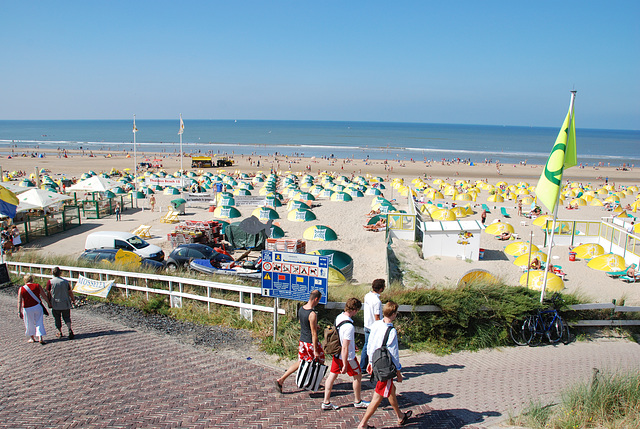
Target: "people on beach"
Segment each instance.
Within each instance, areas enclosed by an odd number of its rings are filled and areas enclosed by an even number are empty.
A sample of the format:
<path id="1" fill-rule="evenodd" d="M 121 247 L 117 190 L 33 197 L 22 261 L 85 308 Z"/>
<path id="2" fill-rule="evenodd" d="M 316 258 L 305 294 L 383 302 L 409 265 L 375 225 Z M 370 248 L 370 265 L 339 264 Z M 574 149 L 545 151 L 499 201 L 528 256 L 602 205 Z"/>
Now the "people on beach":
<path id="1" fill-rule="evenodd" d="M 72 329 L 71 322 L 70 311 L 75 300 L 71 285 L 68 280 L 61 278 L 61 271 L 59 267 L 56 267 L 52 270 L 53 278 L 48 281 L 46 287 L 47 295 L 50 301 L 55 325 L 58 331 L 55 337 L 60 338 L 64 336 L 62 332 L 62 321 L 63 319 L 68 330 L 68 337 L 70 340 L 74 339 L 74 333 Z"/>
<path id="2" fill-rule="evenodd" d="M 152 194 L 151 193 L 149 200 L 152 213 L 153 212 L 155 211 L 156 199 L 154 195 Z"/>
<path id="3" fill-rule="evenodd" d="M 318 317 L 315 308 L 320 301 L 322 294 L 320 290 L 313 290 L 310 294 L 308 302 L 298 309 L 298 317 L 300 324 L 300 336 L 298 352 L 298 361 L 292 364 L 281 377 L 275 380 L 276 389 L 280 393 L 282 393 L 283 384 L 286 379 L 297 370 L 302 360 L 309 361 L 315 360 L 324 363 L 325 358 L 323 349 L 318 340 Z"/>
<path id="4" fill-rule="evenodd" d="M 361 395 L 362 372 L 356 356 L 355 345 L 355 328 L 353 322 L 353 318 L 362 307 L 361 301 L 356 298 L 349 298 L 345 305 L 344 312 L 336 317 L 335 324 L 337 326 L 344 321 L 351 322 L 342 324 L 338 330 L 341 346 L 341 353 L 333 356 L 330 373 L 326 380 L 325 385 L 324 400 L 321 406 L 321 410 L 336 410 L 340 408 L 330 402 L 330 398 L 333 385 L 339 374 L 347 374 L 353 378 L 352 383 L 355 397 L 354 408 L 367 408 L 369 402 L 362 400 Z"/>
<path id="5" fill-rule="evenodd" d="M 367 372 L 371 374 L 373 373 L 371 361 L 375 351 L 382 347 L 387 328 L 391 327 L 386 346 L 390 353 L 393 362 L 396 368 L 396 378 L 398 383 L 403 382 L 402 368 L 399 358 L 399 349 L 397 332 L 393 325 L 398 313 L 398 304 L 392 301 L 388 301 L 383 308 L 383 319 L 375 322 L 372 327 L 367 348 L 369 363 L 367 366 Z M 385 381 L 374 380 L 376 383 L 372 399 L 362 419 L 359 424 L 358 428 L 370 428 L 368 422 L 379 406 L 383 398 L 387 398 L 390 404 L 394 410 L 398 419 L 398 425 L 405 425 L 413 414 L 411 410 L 404 413 L 400 410 L 396 394 L 396 387 L 393 378 Z"/>
<path id="6" fill-rule="evenodd" d="M 481 221 L 482 225 L 485 225 L 486 220 L 487 216 L 487 211 L 485 210 L 483 210 L 481 214 Z"/>
<path id="7" fill-rule="evenodd" d="M 115 208 L 116 221 L 121 221 L 121 210 L 120 203 L 116 201 Z"/>
<path id="8" fill-rule="evenodd" d="M 507 240 L 511 239 L 512 235 L 512 233 L 510 232 L 502 232 L 498 238 L 500 240 Z"/>
<path id="9" fill-rule="evenodd" d="M 19 317 L 24 320 L 25 330 L 25 335 L 30 337 L 29 342 L 38 342 L 45 345 L 44 337 L 46 334 L 44 323 L 44 313 L 42 301 L 46 302 L 50 308 L 51 304 L 45 292 L 39 284 L 34 282 L 33 274 L 26 274 L 23 279 L 25 284 L 19 289 L 18 296 L 18 309 Z"/>
<path id="10" fill-rule="evenodd" d="M 541 263 L 540 261 L 536 256 L 531 262 L 529 266 L 529 269 L 534 270 L 540 270 L 541 268 Z"/>
<path id="11" fill-rule="evenodd" d="M 375 279 L 372 283 L 372 290 L 365 295 L 363 305 L 364 325 L 365 339 L 361 355 L 361 373 L 365 374 L 368 362 L 367 345 L 372 326 L 375 321 L 381 320 L 383 316 L 382 307 L 382 303 L 380 299 L 380 295 L 384 290 L 386 285 L 384 279 Z"/>

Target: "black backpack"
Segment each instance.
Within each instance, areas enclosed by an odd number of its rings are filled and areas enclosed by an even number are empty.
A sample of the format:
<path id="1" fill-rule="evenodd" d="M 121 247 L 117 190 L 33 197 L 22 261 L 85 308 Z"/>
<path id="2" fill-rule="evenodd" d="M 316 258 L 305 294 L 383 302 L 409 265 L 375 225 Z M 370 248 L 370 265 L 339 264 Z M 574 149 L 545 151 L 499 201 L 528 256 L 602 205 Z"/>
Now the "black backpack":
<path id="1" fill-rule="evenodd" d="M 385 381 L 395 378 L 397 370 L 387 346 L 387 342 L 389 337 L 390 332 L 394 327 L 389 326 L 385 334 L 381 347 L 375 350 L 372 357 L 372 380 L 381 381 Z"/>
<path id="2" fill-rule="evenodd" d="M 339 336 L 339 329 L 343 324 L 348 323 L 352 324 L 354 323 L 348 320 L 344 320 L 336 326 L 332 325 L 326 328 L 324 332 L 325 339 L 324 350 L 325 354 L 333 356 L 337 355 L 341 353 L 341 344 Z"/>

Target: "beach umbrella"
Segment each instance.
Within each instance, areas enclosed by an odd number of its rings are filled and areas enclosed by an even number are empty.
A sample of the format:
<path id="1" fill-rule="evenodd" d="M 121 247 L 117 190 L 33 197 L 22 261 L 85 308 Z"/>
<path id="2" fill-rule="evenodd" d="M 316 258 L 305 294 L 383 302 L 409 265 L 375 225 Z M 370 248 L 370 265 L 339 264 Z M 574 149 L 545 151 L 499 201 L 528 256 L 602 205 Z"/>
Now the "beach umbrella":
<path id="1" fill-rule="evenodd" d="M 282 202 L 277 197 L 273 196 L 274 197 L 266 197 L 264 201 L 264 205 L 267 206 L 269 206 L 273 208 L 280 207 L 282 206 Z"/>
<path id="2" fill-rule="evenodd" d="M 377 188 L 370 187 L 365 191 L 365 195 L 382 195 L 382 191 Z"/>
<path id="3" fill-rule="evenodd" d="M 324 189 L 322 185 L 318 185 L 314 184 L 309 188 L 309 192 L 313 194 L 314 196 L 318 196 L 322 191 Z"/>
<path id="4" fill-rule="evenodd" d="M 380 213 L 386 214 L 388 213 L 395 212 L 398 210 L 393 205 L 385 204 L 377 204 L 371 209 L 376 210 L 380 210 Z"/>
<path id="5" fill-rule="evenodd" d="M 544 279 L 544 271 L 530 271 L 521 275 L 520 280 L 520 284 L 529 288 L 529 289 L 541 291 Z M 553 273 L 549 272 L 547 275 L 547 280 L 545 290 L 549 292 L 558 292 L 564 290 L 564 282 L 560 277 Z M 527 282 L 527 277 L 528 279 L 528 285 Z"/>
<path id="6" fill-rule="evenodd" d="M 534 199 L 532 197 L 528 196 L 525 197 L 521 199 L 522 204 L 527 205 L 529 205 L 534 202 Z"/>
<path id="7" fill-rule="evenodd" d="M 303 234 L 303 238 L 307 240 L 314 241 L 333 241 L 337 240 L 337 234 L 330 228 L 326 226 L 322 225 L 315 225 L 306 229 Z"/>
<path id="8" fill-rule="evenodd" d="M 218 205 L 223 206 L 235 206 L 236 203 L 235 198 L 228 196 L 222 196 L 219 200 Z"/>
<path id="9" fill-rule="evenodd" d="M 605 251 L 603 247 L 599 244 L 595 243 L 586 243 L 576 247 L 571 251 L 575 252 L 577 257 L 583 259 L 591 259 L 597 256 L 604 255 Z"/>
<path id="10" fill-rule="evenodd" d="M 457 195 L 455 198 L 456 201 L 473 201 L 474 196 L 469 193 L 464 193 Z"/>
<path id="11" fill-rule="evenodd" d="M 547 220 L 551 222 L 553 218 L 549 215 L 544 215 L 536 218 L 532 223 L 532 224 L 536 226 L 545 227 L 547 222 Z"/>
<path id="12" fill-rule="evenodd" d="M 362 191 L 355 189 L 350 189 L 348 192 L 349 195 L 353 197 L 363 197 L 364 195 Z"/>
<path id="13" fill-rule="evenodd" d="M 250 183 L 246 182 L 240 182 L 238 185 L 239 188 L 241 189 L 245 189 L 250 191 L 254 189 L 254 188 Z"/>
<path id="14" fill-rule="evenodd" d="M 233 195 L 236 196 L 247 196 L 251 195 L 251 191 L 250 191 L 247 189 L 238 188 L 233 191 Z"/>
<path id="15" fill-rule="evenodd" d="M 260 220 L 264 221 L 276 219 L 279 219 L 280 217 L 277 211 L 272 208 L 266 207 L 259 207 L 255 209 L 254 209 L 252 213 L 252 215 L 256 217 Z"/>
<path id="16" fill-rule="evenodd" d="M 142 193 L 143 192 L 148 195 L 154 194 L 155 192 L 149 187 L 142 187 L 139 189 Z"/>
<path id="17" fill-rule="evenodd" d="M 588 262 L 587 266 L 593 269 L 603 271 L 620 271 L 626 268 L 625 261 L 620 255 L 614 254 L 606 254 L 595 257 Z"/>
<path id="18" fill-rule="evenodd" d="M 20 201 L 14 192 L 11 191 L 0 185 L 0 214 L 1 214 L 10 218 L 14 218 L 16 214 L 17 207 L 20 203 Z"/>
<path id="19" fill-rule="evenodd" d="M 168 195 L 180 195 L 181 193 L 182 192 L 178 189 L 174 187 L 168 187 L 164 189 L 163 194 Z"/>
<path id="20" fill-rule="evenodd" d="M 272 238 L 283 238 L 285 235 L 284 231 L 281 227 L 272 224 L 271 227 L 269 237 Z"/>
<path id="21" fill-rule="evenodd" d="M 339 191 L 341 192 L 335 192 L 331 195 L 330 200 L 333 201 L 352 201 L 353 198 L 347 193 L 345 192 Z"/>
<path id="22" fill-rule="evenodd" d="M 241 217 L 241 213 L 237 208 L 229 206 L 219 206 L 214 209 L 213 216 L 214 218 L 225 219 L 231 219 Z"/>
<path id="23" fill-rule="evenodd" d="M 330 198 L 334 193 L 335 192 L 330 189 L 325 188 L 320 192 L 319 197 L 328 198 Z"/>
<path id="24" fill-rule="evenodd" d="M 347 188 L 346 187 L 342 185 L 336 184 L 338 185 L 334 185 L 331 189 L 335 192 L 340 192 L 345 191 L 343 190 Z"/>
<path id="25" fill-rule="evenodd" d="M 517 241 L 506 246 L 504 251 L 506 254 L 518 257 L 525 254 L 528 254 L 530 247 L 532 252 L 540 250 L 535 244 L 531 245 L 529 242 Z"/>
<path id="26" fill-rule="evenodd" d="M 497 203 L 504 202 L 504 197 L 501 195 L 497 193 L 493 195 L 491 195 L 487 198 L 487 202 L 495 202 Z"/>
<path id="27" fill-rule="evenodd" d="M 604 199 L 605 202 L 614 203 L 618 203 L 620 202 L 620 198 L 616 195 L 611 195 Z"/>
<path id="28" fill-rule="evenodd" d="M 456 220 L 457 216 L 456 215 L 452 210 L 446 209 L 440 209 L 435 211 L 434 211 L 431 215 L 434 220 L 445 221 L 451 221 Z"/>
<path id="29" fill-rule="evenodd" d="M 518 257 L 514 260 L 513 264 L 520 267 L 528 265 L 530 261 L 532 261 L 536 258 L 542 262 L 547 262 L 547 254 L 541 251 L 536 251 L 531 253 L 530 258 L 528 252 Z"/>
<path id="30" fill-rule="evenodd" d="M 17 186 L 29 188 L 31 187 L 35 187 L 35 185 L 31 180 L 24 178 Z"/>
<path id="31" fill-rule="evenodd" d="M 133 198 L 138 199 L 145 199 L 146 197 L 146 196 L 143 192 L 139 191 L 133 191 L 132 189 L 131 193 L 133 197 Z"/>
<path id="32" fill-rule="evenodd" d="M 303 201 L 313 201 L 316 199 L 315 198 L 311 193 L 307 192 L 299 192 L 299 193 L 295 195 L 294 199 L 296 200 Z"/>
<path id="33" fill-rule="evenodd" d="M 292 200 L 288 202 L 287 206 L 287 210 L 289 211 L 297 209 L 311 209 L 311 207 L 304 202 L 296 200 Z"/>
<path id="34" fill-rule="evenodd" d="M 73 185 L 66 190 L 69 191 L 80 191 L 99 192 L 103 192 L 112 189 L 121 185 L 119 182 L 109 179 L 104 178 L 99 176 L 94 176 L 84 180 L 83 180 Z"/>
<path id="35" fill-rule="evenodd" d="M 457 286 L 462 287 L 466 286 L 470 284 L 495 284 L 499 281 L 494 275 L 489 272 L 485 270 L 479 269 L 474 269 L 465 273 L 458 281 Z"/>
<path id="36" fill-rule="evenodd" d="M 300 222 L 311 221 L 315 220 L 316 218 L 315 214 L 311 210 L 305 209 L 295 209 L 291 211 L 287 215 L 288 220 L 296 222 Z"/>
<path id="37" fill-rule="evenodd" d="M 498 222 L 490 224 L 487 228 L 486 226 L 485 232 L 491 235 L 498 236 L 506 232 L 513 233 L 515 232 L 513 226 L 507 223 L 503 222 Z"/>
<path id="38" fill-rule="evenodd" d="M 581 198 L 573 198 L 569 203 L 570 206 L 585 206 L 587 205 L 587 201 L 585 199 Z"/>
<path id="39" fill-rule="evenodd" d="M 468 216 L 467 210 L 463 207 L 457 206 L 450 210 L 455 214 L 455 215 L 457 219 L 463 218 Z"/>

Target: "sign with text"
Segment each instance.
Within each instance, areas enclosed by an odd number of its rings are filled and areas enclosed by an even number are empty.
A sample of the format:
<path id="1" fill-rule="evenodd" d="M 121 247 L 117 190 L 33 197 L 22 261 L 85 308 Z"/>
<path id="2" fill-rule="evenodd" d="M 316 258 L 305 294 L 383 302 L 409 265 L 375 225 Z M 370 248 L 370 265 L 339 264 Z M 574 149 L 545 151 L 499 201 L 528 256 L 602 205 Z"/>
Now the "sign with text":
<path id="1" fill-rule="evenodd" d="M 73 287 L 73 292 L 74 292 L 106 298 L 111 288 L 114 283 L 114 280 L 104 281 L 95 280 L 79 275 L 78 279 L 74 288 Z"/>
<path id="2" fill-rule="evenodd" d="M 329 263 L 329 257 L 325 256 L 264 250 L 262 254 L 262 296 L 292 299 L 307 302 L 310 292 L 318 288 L 322 293 L 321 304 L 326 304 L 327 298 Z"/>

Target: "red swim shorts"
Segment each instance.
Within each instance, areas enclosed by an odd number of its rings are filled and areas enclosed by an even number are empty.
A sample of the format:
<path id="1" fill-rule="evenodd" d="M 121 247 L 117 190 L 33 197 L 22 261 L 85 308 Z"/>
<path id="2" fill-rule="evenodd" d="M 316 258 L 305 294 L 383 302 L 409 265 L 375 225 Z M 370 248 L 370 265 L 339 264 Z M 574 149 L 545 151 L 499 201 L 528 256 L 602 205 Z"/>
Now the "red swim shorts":
<path id="1" fill-rule="evenodd" d="M 389 379 L 391 380 L 383 381 L 379 381 L 376 383 L 375 392 L 379 394 L 384 398 L 388 398 L 392 389 L 393 385 L 393 379 Z"/>
<path id="2" fill-rule="evenodd" d="M 299 348 L 298 352 L 299 360 L 312 361 L 314 360 L 313 346 L 312 343 L 308 343 L 299 341 Z M 324 352 L 320 343 L 316 346 L 318 347 L 319 359 L 318 359 L 320 363 L 324 363 L 325 359 Z"/>
<path id="3" fill-rule="evenodd" d="M 361 370 L 357 358 L 349 362 L 347 369 L 347 374 L 352 377 L 361 374 Z M 337 374 L 340 374 L 342 370 L 342 364 L 343 366 L 342 360 L 338 357 L 334 355 L 332 362 L 330 372 Z"/>

